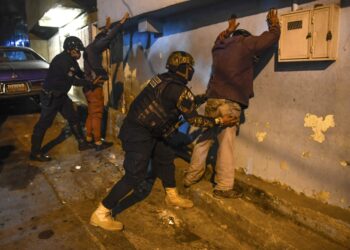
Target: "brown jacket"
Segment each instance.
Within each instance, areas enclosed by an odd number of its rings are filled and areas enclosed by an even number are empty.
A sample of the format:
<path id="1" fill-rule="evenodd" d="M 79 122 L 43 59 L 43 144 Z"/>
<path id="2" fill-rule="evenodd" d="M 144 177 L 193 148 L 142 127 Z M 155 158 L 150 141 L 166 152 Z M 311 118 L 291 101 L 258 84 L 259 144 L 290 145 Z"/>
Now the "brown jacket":
<path id="1" fill-rule="evenodd" d="M 249 99 L 254 96 L 253 87 L 254 62 L 253 60 L 254 56 L 259 55 L 278 41 L 280 34 L 280 26 L 273 26 L 268 29 L 270 30 L 264 32 L 259 36 L 251 36 L 247 37 L 241 36 L 235 36 L 224 39 L 217 39 L 212 50 L 213 63 L 212 66 L 212 74 L 208 84 L 207 97 L 212 98 L 225 99 L 237 102 L 246 107 L 249 105 Z"/>

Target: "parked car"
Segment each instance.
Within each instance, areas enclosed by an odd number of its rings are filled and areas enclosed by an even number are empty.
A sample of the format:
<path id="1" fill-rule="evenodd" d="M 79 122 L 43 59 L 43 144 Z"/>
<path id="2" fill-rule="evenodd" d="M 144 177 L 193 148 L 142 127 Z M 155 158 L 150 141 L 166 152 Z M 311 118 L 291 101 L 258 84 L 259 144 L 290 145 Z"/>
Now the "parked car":
<path id="1" fill-rule="evenodd" d="M 12 98 L 20 96 L 38 96 L 42 88 L 42 85 L 47 74 L 49 66 L 48 62 L 33 50 L 29 48 L 19 47 L 4 47 L 0 46 L 0 99 L 8 98 Z"/>

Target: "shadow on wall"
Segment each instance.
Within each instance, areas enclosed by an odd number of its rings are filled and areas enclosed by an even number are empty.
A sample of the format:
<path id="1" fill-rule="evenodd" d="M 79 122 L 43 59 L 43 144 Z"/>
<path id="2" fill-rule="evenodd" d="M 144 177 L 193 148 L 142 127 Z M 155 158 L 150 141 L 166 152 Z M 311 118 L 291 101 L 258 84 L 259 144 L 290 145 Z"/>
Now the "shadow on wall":
<path id="1" fill-rule="evenodd" d="M 332 64 L 336 61 L 317 61 L 297 62 L 278 62 L 277 54 L 276 53 L 275 60 L 275 70 L 276 72 L 293 71 L 322 71 L 326 69 Z"/>
<path id="2" fill-rule="evenodd" d="M 339 5 L 343 8 L 346 7 L 350 7 L 350 0 L 341 0 L 341 4 Z"/>
<path id="3" fill-rule="evenodd" d="M 194 10 L 193 9 L 177 14 L 160 18 L 160 20 L 163 24 L 163 35 L 169 35 L 183 32 L 226 21 L 233 13 L 237 15 L 240 18 L 266 12 L 271 8 L 275 8 L 279 9 L 291 6 L 291 0 L 272 0 L 264 1 L 260 0 L 246 1 L 225 1 L 215 1 L 213 3 L 202 6 Z M 299 4 L 311 2 L 313 0 L 300 0 Z"/>
<path id="4" fill-rule="evenodd" d="M 265 1 L 261 0 L 247 1 L 244 2 L 240 1 L 217 0 L 215 1 L 205 1 L 198 7 L 198 3 L 195 1 L 190 1 L 185 4 L 190 5 L 191 3 L 194 7 L 189 7 L 184 11 L 180 11 L 174 14 L 176 7 L 172 6 L 148 13 L 140 15 L 129 23 L 129 28 L 130 33 L 125 36 L 124 45 L 126 46 L 130 45 L 130 40 L 132 44 L 142 43 L 143 47 L 147 49 L 155 42 L 158 37 L 171 35 L 188 31 L 214 24 L 224 22 L 234 13 L 240 18 L 266 12 L 271 8 L 283 8 L 291 6 L 291 0 L 271 0 Z M 162 35 L 152 34 L 150 38 L 150 42 L 147 47 L 147 33 L 141 33 L 137 32 L 137 22 L 144 18 L 148 18 L 163 24 Z M 313 0 L 299 0 L 298 3 L 302 4 L 315 1 Z M 130 27 L 134 27 L 131 30 Z"/>
<path id="5" fill-rule="evenodd" d="M 127 61 L 131 69 L 141 69 L 145 72 L 138 72 L 138 76 L 144 76 L 144 73 L 147 77 L 153 75 L 155 72 L 154 68 L 148 57 L 149 50 L 158 38 L 179 33 L 218 23 L 226 21 L 229 16 L 233 13 L 237 14 L 238 18 L 249 16 L 268 11 L 272 6 L 279 9 L 288 7 L 292 4 L 290 0 L 271 0 L 267 1 L 257 0 L 244 2 L 240 1 L 233 2 L 233 1 L 222 0 L 220 1 L 204 1 L 199 8 L 197 3 L 192 2 L 193 8 L 187 6 L 188 10 L 172 14 L 176 11 L 174 6 L 141 15 L 135 20 L 133 20 L 133 29 L 129 30 L 129 33 L 124 35 L 124 44 L 127 48 L 127 52 L 124 61 L 124 65 Z M 318 63 L 306 63 L 293 64 L 289 63 L 283 64 L 279 63 L 275 63 L 276 71 L 316 70 L 321 70 L 327 68 L 330 64 L 317 62 Z M 162 34 L 157 34 L 144 32 L 142 33 L 138 32 L 134 22 L 146 17 L 157 21 L 163 24 L 162 30 Z M 274 51 L 270 50 L 261 57 L 258 64 L 256 65 L 255 76 L 257 76 L 272 57 Z M 297 3 L 301 4 L 311 2 L 313 0 L 301 0 Z M 136 48 L 139 55 L 134 55 L 132 51 Z M 147 79 L 139 79 L 141 83 Z M 143 55 L 141 60 L 140 51 L 142 51 Z M 139 57 L 136 60 L 135 56 Z M 349 2 L 349 0 L 342 2 Z M 143 65 L 136 65 L 141 63 Z"/>
<path id="6" fill-rule="evenodd" d="M 272 7 L 280 9 L 291 6 L 291 0 L 272 0 L 264 1 L 260 0 L 244 1 L 246 2 L 222 0 L 217 1 L 207 0 L 200 4 L 195 1 L 190 1 L 186 3 L 186 10 L 181 12 L 181 4 L 141 15 L 130 20 L 128 32 L 124 36 L 124 49 L 125 47 L 124 65 L 128 64 L 131 71 L 137 68 L 137 79 L 139 83 L 138 89 L 142 87 L 143 83 L 156 73 L 154 65 L 158 63 L 157 59 L 162 60 L 157 57 L 150 60 L 149 55 L 150 49 L 159 37 L 163 37 L 196 29 L 218 23 L 225 22 L 230 15 L 234 12 L 240 18 L 266 12 Z M 278 63 L 276 59 L 275 64 L 275 71 L 325 70 L 331 63 L 327 62 L 288 63 Z M 136 23 L 144 18 L 149 18 L 163 24 L 162 29 L 162 34 L 158 34 L 146 32 L 138 32 Z M 255 68 L 255 78 L 270 60 L 273 55 L 277 51 L 276 46 L 265 53 L 260 59 Z M 299 0 L 299 4 L 314 2 L 311 0 Z M 349 5 L 350 0 L 342 1 L 342 6 Z M 168 49 L 171 52 L 171 43 Z"/>

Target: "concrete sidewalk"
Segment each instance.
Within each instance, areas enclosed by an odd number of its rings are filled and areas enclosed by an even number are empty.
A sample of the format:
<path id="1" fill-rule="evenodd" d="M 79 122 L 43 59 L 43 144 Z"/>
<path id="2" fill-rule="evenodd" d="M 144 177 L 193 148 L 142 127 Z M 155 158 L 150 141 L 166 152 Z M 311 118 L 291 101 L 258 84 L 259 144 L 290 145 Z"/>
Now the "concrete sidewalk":
<path id="1" fill-rule="evenodd" d="M 0 135 L 0 194 L 2 198 L 0 205 L 0 249 L 161 249 L 349 249 L 349 224 L 350 220 L 349 211 L 328 205 L 295 193 L 282 186 L 265 182 L 255 177 L 238 172 L 236 180 L 236 188 L 244 194 L 243 199 L 229 200 L 216 199 L 212 195 L 212 185 L 206 178 L 186 191 L 181 187 L 182 175 L 188 164 L 180 159 L 176 160 L 178 185 L 181 192 L 192 197 L 196 208 L 184 210 L 166 206 L 164 202 L 164 191 L 160 182 L 156 182 L 149 197 L 126 210 L 116 217 L 125 224 L 124 232 L 108 232 L 89 225 L 89 217 L 100 201 L 112 186 L 123 174 L 123 151 L 116 140 L 113 148 L 100 152 L 93 151 L 79 152 L 75 141 L 71 136 L 50 151 L 55 160 L 48 163 L 37 163 L 28 161 L 31 130 L 38 115 L 10 116 L 1 126 Z M 65 125 L 59 117 L 47 135 L 46 142 L 58 135 Z"/>
<path id="2" fill-rule="evenodd" d="M 211 171 L 209 170 L 203 180 L 189 188 L 187 192 L 191 194 L 196 203 L 211 210 L 217 217 L 227 221 L 231 226 L 241 232 L 240 239 L 244 241 L 254 237 L 257 248 L 276 249 L 349 249 L 350 245 L 350 211 L 318 201 L 296 193 L 290 189 L 277 183 L 270 183 L 262 180 L 254 176 L 247 175 L 241 170 L 236 171 L 235 185 L 235 189 L 243 194 L 243 197 L 239 199 L 217 199 L 212 195 L 213 185 L 209 180 L 211 176 Z M 179 164 L 186 166 L 188 164 L 183 162 Z"/>

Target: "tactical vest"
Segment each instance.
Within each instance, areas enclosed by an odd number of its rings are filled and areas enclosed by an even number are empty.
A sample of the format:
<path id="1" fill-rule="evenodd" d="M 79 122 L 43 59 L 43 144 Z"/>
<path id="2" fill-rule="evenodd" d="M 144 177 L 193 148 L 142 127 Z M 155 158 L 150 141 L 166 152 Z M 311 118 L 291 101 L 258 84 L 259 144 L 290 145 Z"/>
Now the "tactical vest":
<path id="1" fill-rule="evenodd" d="M 162 102 L 163 97 L 162 96 L 163 92 L 170 82 L 177 84 L 182 84 L 177 82 L 170 78 L 161 77 L 158 75 L 152 78 L 147 85 L 141 92 L 134 101 L 132 106 L 130 108 L 130 112 L 132 112 L 138 123 L 149 130 L 153 136 L 166 138 L 174 131 L 176 130 L 176 125 L 179 121 L 180 112 L 175 106 L 173 110 L 165 110 L 164 106 Z"/>

